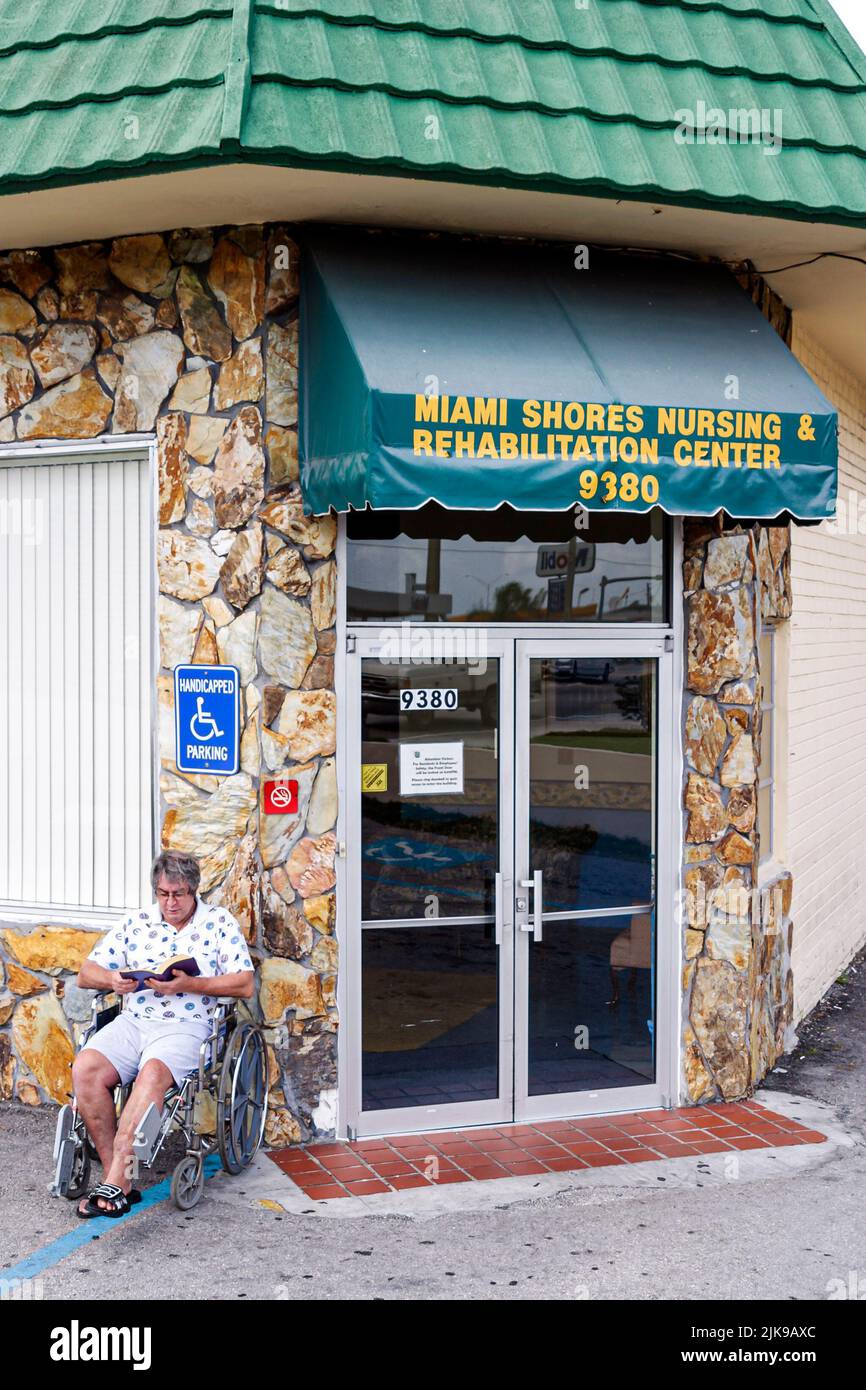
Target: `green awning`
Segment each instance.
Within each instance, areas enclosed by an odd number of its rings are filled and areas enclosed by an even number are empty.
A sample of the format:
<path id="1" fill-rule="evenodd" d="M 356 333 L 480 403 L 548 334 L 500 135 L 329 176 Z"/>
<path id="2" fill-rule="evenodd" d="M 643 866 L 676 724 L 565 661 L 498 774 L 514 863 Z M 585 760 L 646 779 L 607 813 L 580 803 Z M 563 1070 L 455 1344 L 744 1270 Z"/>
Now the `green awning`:
<path id="1" fill-rule="evenodd" d="M 354 508 L 414 509 L 433 499 L 448 508 L 558 510 L 580 503 L 589 510 L 646 511 L 656 504 L 671 514 L 774 518 L 786 512 L 799 519 L 821 519 L 835 512 L 838 419 L 834 410 L 726 268 L 670 257 L 587 252 L 561 244 L 545 246 L 356 232 L 316 233 L 303 251 L 300 321 L 299 388 L 300 477 L 306 506 L 313 513 Z"/>

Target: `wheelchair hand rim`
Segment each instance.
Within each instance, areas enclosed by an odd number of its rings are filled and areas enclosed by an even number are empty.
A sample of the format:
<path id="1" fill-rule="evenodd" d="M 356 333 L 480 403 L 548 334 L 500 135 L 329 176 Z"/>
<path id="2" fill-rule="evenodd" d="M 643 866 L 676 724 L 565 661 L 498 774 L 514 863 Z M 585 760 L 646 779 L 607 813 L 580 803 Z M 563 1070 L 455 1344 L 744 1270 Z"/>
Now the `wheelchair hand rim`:
<path id="1" fill-rule="evenodd" d="M 233 1036 L 225 1054 L 218 1106 L 218 1131 L 221 1157 L 226 1170 L 235 1174 L 248 1166 L 261 1144 L 266 1121 L 268 1092 L 266 1055 L 261 1035 L 253 1025 L 244 1025 Z"/>

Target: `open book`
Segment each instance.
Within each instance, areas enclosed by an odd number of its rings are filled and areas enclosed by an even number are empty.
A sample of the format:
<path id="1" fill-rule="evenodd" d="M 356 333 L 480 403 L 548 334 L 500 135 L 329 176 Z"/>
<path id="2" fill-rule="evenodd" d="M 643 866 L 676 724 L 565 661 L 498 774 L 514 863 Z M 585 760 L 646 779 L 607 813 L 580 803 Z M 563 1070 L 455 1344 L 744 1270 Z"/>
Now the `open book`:
<path id="1" fill-rule="evenodd" d="M 150 969 L 120 970 L 121 978 L 138 981 L 139 985 L 149 979 L 155 979 L 161 982 L 169 982 L 173 977 L 173 972 L 177 970 L 191 976 L 201 975 L 200 969 L 194 958 L 186 955 L 178 955 L 160 963 L 161 969 L 157 965 Z"/>

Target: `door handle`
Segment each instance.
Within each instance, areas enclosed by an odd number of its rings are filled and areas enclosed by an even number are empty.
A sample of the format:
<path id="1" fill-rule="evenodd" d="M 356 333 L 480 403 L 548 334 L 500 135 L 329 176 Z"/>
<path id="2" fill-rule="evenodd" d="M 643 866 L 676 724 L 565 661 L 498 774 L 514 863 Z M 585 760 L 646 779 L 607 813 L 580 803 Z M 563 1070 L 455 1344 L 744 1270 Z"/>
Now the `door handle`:
<path id="1" fill-rule="evenodd" d="M 499 872 L 495 872 L 495 945 L 500 946 L 502 942 L 503 891 L 503 875 Z"/>
<path id="2" fill-rule="evenodd" d="M 519 887 L 533 889 L 532 923 L 521 924 L 521 930 L 532 932 L 534 942 L 538 943 L 542 942 L 542 915 L 543 911 L 542 888 L 543 871 L 534 869 L 532 878 L 520 881 Z"/>

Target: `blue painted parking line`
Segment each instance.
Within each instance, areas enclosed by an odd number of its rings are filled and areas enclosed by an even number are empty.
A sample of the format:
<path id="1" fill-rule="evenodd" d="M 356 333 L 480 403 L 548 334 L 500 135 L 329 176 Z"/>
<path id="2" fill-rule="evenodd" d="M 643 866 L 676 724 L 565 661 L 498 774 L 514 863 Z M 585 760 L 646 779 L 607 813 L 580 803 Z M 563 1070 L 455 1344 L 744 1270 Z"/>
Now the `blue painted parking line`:
<path id="1" fill-rule="evenodd" d="M 171 1179 L 167 1178 L 143 1192 L 141 1202 L 135 1206 L 127 1216 L 118 1218 L 104 1216 L 81 1221 L 77 1227 L 7 1269 L 0 1270 L 0 1276 L 4 1281 L 32 1278 L 42 1273 L 107 1231 L 127 1222 L 131 1218 L 165 1201 L 170 1195 Z M 204 1171 L 206 1180 L 220 1170 L 220 1159 L 213 1153 L 204 1160 Z"/>

